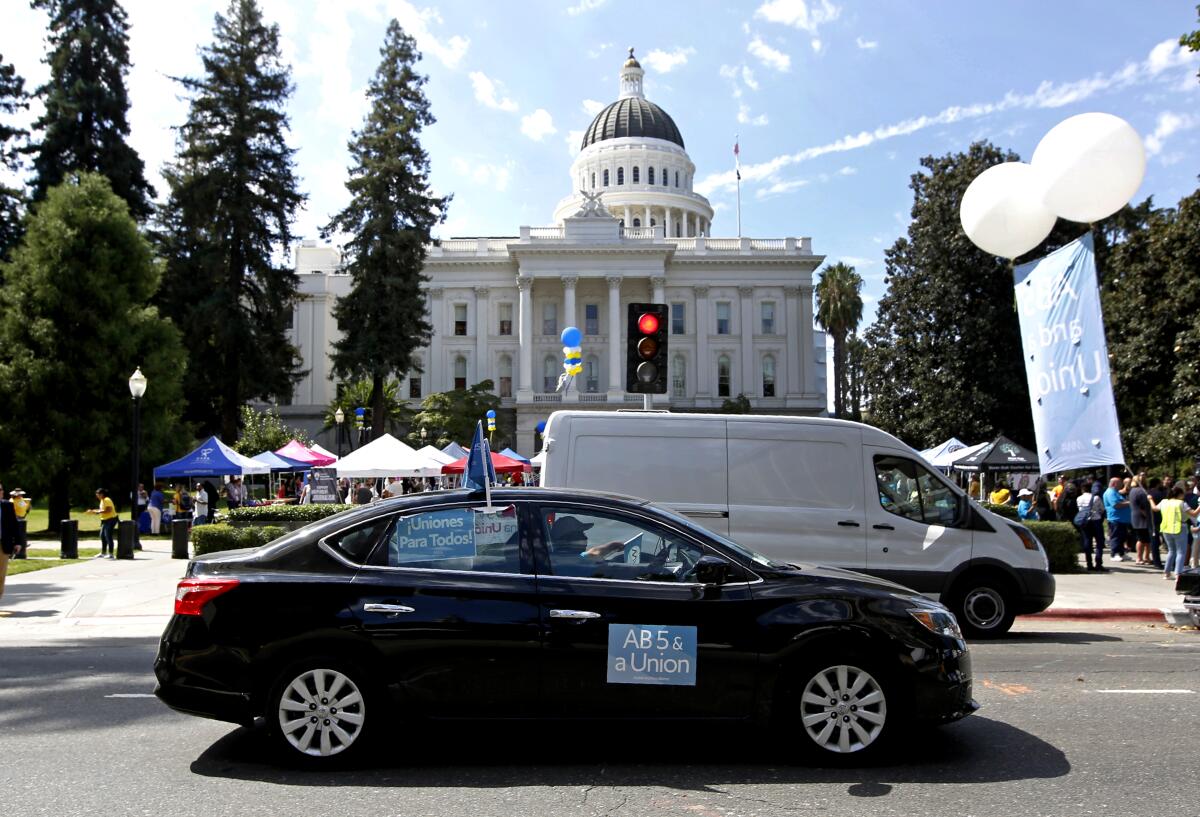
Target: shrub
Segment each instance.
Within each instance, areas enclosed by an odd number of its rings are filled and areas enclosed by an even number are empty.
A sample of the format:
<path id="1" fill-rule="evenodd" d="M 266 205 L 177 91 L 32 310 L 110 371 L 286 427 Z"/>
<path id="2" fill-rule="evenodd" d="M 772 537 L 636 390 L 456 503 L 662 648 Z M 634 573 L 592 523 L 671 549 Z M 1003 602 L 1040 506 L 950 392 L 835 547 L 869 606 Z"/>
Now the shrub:
<path id="1" fill-rule="evenodd" d="M 300 523 L 304 524 L 325 519 L 356 506 L 341 504 L 320 504 L 288 505 L 280 504 L 237 508 L 226 513 L 226 519 L 233 524 L 247 523 L 258 524 L 269 522 Z"/>
<path id="2" fill-rule="evenodd" d="M 1080 537 L 1078 532 L 1070 522 L 1047 521 L 1028 521 L 1023 523 L 1038 537 L 1046 551 L 1051 573 L 1072 573 L 1078 571 L 1078 555 L 1080 551 Z"/>
<path id="3" fill-rule="evenodd" d="M 193 527 L 191 531 L 191 538 L 195 555 L 246 548 L 259 547 L 283 535 L 287 532 L 283 527 L 274 526 L 233 527 L 227 524 L 213 524 Z"/>
<path id="4" fill-rule="evenodd" d="M 1015 505 L 999 504 L 995 504 L 988 502 L 984 502 L 983 507 L 996 514 L 1012 520 L 1018 520 L 1017 509 Z"/>

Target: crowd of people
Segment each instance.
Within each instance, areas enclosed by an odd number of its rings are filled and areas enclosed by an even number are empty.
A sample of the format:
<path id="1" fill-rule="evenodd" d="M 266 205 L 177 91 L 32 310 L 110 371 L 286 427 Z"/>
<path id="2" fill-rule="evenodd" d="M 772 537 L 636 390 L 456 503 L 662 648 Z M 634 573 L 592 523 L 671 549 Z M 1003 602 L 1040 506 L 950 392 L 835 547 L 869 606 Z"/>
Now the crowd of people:
<path id="1" fill-rule="evenodd" d="M 1106 571 L 1103 562 L 1106 549 L 1110 560 L 1155 567 L 1162 570 L 1164 578 L 1173 579 L 1187 566 L 1200 567 L 1200 483 L 1195 476 L 1177 482 L 1173 476 L 1151 477 L 1142 472 L 1135 475 L 1110 478 L 1107 483 L 1097 475 L 1074 477 L 1062 474 L 1053 486 L 1038 478 L 1015 491 L 1007 482 L 999 482 L 989 496 L 993 504 L 1015 504 L 1020 519 L 1058 520 L 1072 523 L 1078 532 L 1088 571 Z"/>

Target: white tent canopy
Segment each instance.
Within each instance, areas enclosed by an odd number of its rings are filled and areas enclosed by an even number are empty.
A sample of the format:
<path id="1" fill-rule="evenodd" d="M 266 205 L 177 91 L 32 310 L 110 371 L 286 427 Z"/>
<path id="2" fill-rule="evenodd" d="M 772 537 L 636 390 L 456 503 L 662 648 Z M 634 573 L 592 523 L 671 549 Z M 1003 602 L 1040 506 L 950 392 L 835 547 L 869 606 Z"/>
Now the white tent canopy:
<path id="1" fill-rule="evenodd" d="M 968 446 L 944 453 L 928 461 L 933 465 L 940 468 L 950 468 L 959 459 L 970 456 L 980 450 L 988 444 L 988 442 L 984 442 L 979 444 Z"/>
<path id="2" fill-rule="evenodd" d="M 308 447 L 311 451 L 336 460 L 337 456 L 333 453 L 325 449 L 317 443 L 314 443 Z"/>
<path id="3" fill-rule="evenodd" d="M 469 454 L 468 450 L 464 448 L 456 442 L 451 442 L 441 450 L 442 452 L 452 456 L 457 460 L 467 456 Z"/>
<path id="4" fill-rule="evenodd" d="M 931 464 L 938 465 L 935 461 L 940 456 L 953 454 L 967 447 L 967 446 L 956 437 L 951 437 L 942 443 L 933 447 L 921 451 L 920 454 L 925 460 Z"/>
<path id="5" fill-rule="evenodd" d="M 426 445 L 416 451 L 417 454 L 433 461 L 444 465 L 455 462 L 457 458 L 438 449 L 432 445 Z"/>
<path id="6" fill-rule="evenodd" d="M 544 466 L 546 455 L 546 451 L 542 451 L 530 458 L 531 465 L 535 468 L 540 468 Z"/>
<path id="7" fill-rule="evenodd" d="M 407 477 L 440 476 L 441 464 L 421 455 L 406 444 L 389 434 L 385 434 L 342 458 L 334 466 L 339 477 L 377 478 L 394 476 Z"/>

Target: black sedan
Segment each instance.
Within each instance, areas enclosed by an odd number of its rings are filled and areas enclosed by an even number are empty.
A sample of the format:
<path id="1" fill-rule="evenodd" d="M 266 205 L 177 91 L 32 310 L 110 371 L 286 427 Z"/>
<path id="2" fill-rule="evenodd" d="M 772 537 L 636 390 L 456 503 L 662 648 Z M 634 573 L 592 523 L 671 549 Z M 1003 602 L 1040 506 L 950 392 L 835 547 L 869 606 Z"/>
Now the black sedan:
<path id="1" fill-rule="evenodd" d="M 790 746 L 820 757 L 854 759 L 870 755 L 917 722 L 949 722 L 973 712 L 970 658 L 955 619 L 944 607 L 899 586 L 847 571 L 776 563 L 643 501 L 603 494 L 547 489 L 494 490 L 489 506 L 480 492 L 429 493 L 380 502 L 310 525 L 256 550 L 213 554 L 190 561 L 155 663 L 158 698 L 179 711 L 246 724 L 261 716 L 286 756 L 319 765 L 354 757 L 367 741 L 386 732 L 393 718 L 739 719 L 772 725 Z"/>

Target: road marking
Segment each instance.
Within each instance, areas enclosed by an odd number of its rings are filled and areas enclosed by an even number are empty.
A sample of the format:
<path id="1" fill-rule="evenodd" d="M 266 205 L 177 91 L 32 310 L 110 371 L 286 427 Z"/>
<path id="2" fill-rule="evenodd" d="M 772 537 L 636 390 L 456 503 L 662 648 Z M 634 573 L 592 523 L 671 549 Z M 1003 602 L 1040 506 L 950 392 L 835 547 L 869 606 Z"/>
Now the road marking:
<path id="1" fill-rule="evenodd" d="M 1104 694 L 1194 694 L 1194 690 L 1186 689 L 1101 689 L 1099 690 L 1092 690 L 1092 692 Z"/>
<path id="2" fill-rule="evenodd" d="M 117 693 L 103 696 L 106 698 L 152 698 L 157 697 L 151 693 Z"/>
<path id="3" fill-rule="evenodd" d="M 989 679 L 984 679 L 981 684 L 987 688 L 995 689 L 1009 696 L 1014 696 L 1028 693 L 1033 690 L 1031 688 L 1022 684 L 1012 683 L 1000 683 L 994 682 Z"/>

